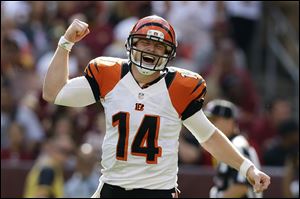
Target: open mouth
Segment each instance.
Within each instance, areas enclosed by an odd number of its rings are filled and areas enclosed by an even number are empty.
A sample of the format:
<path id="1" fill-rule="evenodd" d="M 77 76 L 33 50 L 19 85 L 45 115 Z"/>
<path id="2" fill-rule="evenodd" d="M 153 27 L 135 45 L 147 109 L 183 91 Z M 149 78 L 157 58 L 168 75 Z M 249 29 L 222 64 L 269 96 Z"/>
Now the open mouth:
<path id="1" fill-rule="evenodd" d="M 148 55 L 144 55 L 142 58 L 144 62 L 151 64 L 154 64 L 155 58 L 152 56 Z"/>

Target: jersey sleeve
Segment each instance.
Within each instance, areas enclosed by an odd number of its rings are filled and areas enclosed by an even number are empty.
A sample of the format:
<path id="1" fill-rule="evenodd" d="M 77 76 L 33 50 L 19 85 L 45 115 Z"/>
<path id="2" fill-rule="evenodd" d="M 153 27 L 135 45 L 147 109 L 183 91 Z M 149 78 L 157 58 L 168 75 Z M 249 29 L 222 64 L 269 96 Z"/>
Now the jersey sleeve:
<path id="1" fill-rule="evenodd" d="M 96 101 L 99 101 L 101 97 L 102 98 L 106 96 L 106 94 L 110 92 L 119 81 L 121 78 L 122 66 L 124 62 L 124 60 L 118 58 L 102 57 L 98 57 L 98 58 L 91 60 L 87 66 L 86 67 L 84 71 L 85 76 L 89 83 L 91 87 Z"/>
<path id="2" fill-rule="evenodd" d="M 168 80 L 167 84 L 169 92 L 170 97 L 173 105 L 182 120 L 184 120 L 188 118 L 201 109 L 203 104 L 206 91 L 206 83 L 204 79 L 198 74 L 191 71 L 181 69 L 177 69 L 174 71 L 170 71 L 170 75 L 173 80 Z"/>

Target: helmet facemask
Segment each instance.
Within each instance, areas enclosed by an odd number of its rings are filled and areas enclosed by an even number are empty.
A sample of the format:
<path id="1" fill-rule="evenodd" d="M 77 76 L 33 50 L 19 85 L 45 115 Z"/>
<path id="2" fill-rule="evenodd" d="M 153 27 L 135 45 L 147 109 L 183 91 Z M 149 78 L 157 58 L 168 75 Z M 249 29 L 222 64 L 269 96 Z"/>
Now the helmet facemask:
<path id="1" fill-rule="evenodd" d="M 129 54 L 129 61 L 136 65 L 139 72 L 145 75 L 150 75 L 157 71 L 164 71 L 168 63 L 171 59 L 175 57 L 175 53 L 176 54 L 174 45 L 167 41 L 165 41 L 161 38 L 157 36 L 150 36 L 140 35 L 134 34 L 136 35 L 130 35 L 127 40 L 126 44 L 126 48 Z M 164 55 L 159 55 L 148 52 L 146 52 L 137 48 L 136 45 L 139 39 L 149 39 L 149 40 L 161 42 L 166 47 L 166 51 Z"/>

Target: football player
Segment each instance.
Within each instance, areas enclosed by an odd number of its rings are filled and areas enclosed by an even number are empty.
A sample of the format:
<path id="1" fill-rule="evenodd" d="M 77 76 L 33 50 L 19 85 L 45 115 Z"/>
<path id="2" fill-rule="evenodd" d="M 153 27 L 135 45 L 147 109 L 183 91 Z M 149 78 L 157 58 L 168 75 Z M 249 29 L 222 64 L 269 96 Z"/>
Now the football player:
<path id="1" fill-rule="evenodd" d="M 50 64 L 43 86 L 43 97 L 46 101 L 65 106 L 78 107 L 87 106 L 100 100 L 104 108 L 106 119 L 106 132 L 102 147 L 102 174 L 98 188 L 92 197 L 177 197 L 178 147 L 178 138 L 182 124 L 188 128 L 202 145 L 206 149 L 217 159 L 226 163 L 242 173 L 252 184 L 256 190 L 260 192 L 266 189 L 270 183 L 270 178 L 254 166 L 252 162 L 242 156 L 221 131 L 216 128 L 206 117 L 201 109 L 206 91 L 206 84 L 204 79 L 199 75 L 190 71 L 172 67 L 167 67 L 168 62 L 175 57 L 177 44 L 175 31 L 165 19 L 155 15 L 139 19 L 132 29 L 126 42 L 126 48 L 128 52 L 128 60 L 108 57 L 99 57 L 90 61 L 85 70 L 85 76 L 68 79 L 68 61 L 70 52 L 73 45 L 85 37 L 89 32 L 88 24 L 75 19 L 58 42 L 58 46 Z"/>

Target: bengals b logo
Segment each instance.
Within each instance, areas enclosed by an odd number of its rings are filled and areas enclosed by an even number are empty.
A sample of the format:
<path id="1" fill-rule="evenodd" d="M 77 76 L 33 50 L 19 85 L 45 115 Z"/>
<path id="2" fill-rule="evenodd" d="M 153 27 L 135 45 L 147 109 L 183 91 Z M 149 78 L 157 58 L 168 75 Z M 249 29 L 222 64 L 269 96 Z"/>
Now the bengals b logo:
<path id="1" fill-rule="evenodd" d="M 144 109 L 144 104 L 138 103 L 136 103 L 135 106 L 135 110 L 139 111 L 143 111 Z"/>

